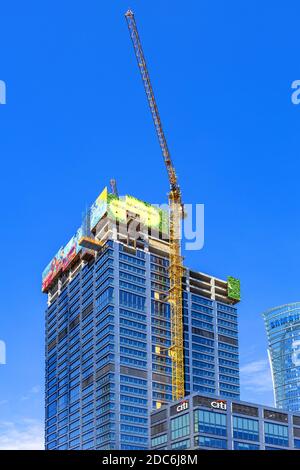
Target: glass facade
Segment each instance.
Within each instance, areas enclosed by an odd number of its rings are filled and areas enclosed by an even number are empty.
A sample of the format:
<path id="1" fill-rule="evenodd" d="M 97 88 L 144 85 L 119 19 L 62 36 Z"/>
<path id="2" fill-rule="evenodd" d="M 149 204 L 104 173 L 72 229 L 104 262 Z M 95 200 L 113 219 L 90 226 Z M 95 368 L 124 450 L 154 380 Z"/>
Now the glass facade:
<path id="1" fill-rule="evenodd" d="M 186 349 L 186 392 L 193 391 L 211 394 L 217 393 L 223 396 L 238 398 L 240 393 L 239 380 L 238 324 L 237 315 L 237 309 L 233 306 L 227 305 L 186 292 L 184 294 L 184 314 Z"/>
<path id="2" fill-rule="evenodd" d="M 266 444 L 271 444 L 277 446 L 283 446 L 287 447 L 288 445 L 288 428 L 287 426 L 266 422 L 265 425 L 265 440 Z"/>
<path id="3" fill-rule="evenodd" d="M 259 405 L 251 404 L 230 399 L 220 399 L 220 397 L 208 395 L 200 395 L 194 393 L 181 400 L 169 405 L 158 411 L 152 411 L 150 420 L 152 440 L 152 449 L 163 449 L 167 450 L 176 448 L 230 450 L 269 450 L 300 449 L 300 414 L 285 413 Z"/>
<path id="4" fill-rule="evenodd" d="M 227 431 L 226 414 L 223 414 L 211 411 L 201 410 L 196 410 L 194 413 L 194 419 L 195 433 L 211 434 L 221 436 L 227 436 Z"/>
<path id="5" fill-rule="evenodd" d="M 235 439 L 240 439 L 250 441 L 259 441 L 259 424 L 258 420 L 255 420 L 247 418 L 234 416 L 233 419 L 233 435 Z"/>
<path id="6" fill-rule="evenodd" d="M 171 439 L 173 440 L 184 437 L 190 434 L 190 429 L 189 417 L 188 413 L 172 419 L 171 422 Z"/>
<path id="7" fill-rule="evenodd" d="M 300 411 L 300 303 L 294 303 L 275 308 L 264 313 L 263 316 L 267 333 L 269 353 L 273 380 L 276 407 L 292 411 Z"/>

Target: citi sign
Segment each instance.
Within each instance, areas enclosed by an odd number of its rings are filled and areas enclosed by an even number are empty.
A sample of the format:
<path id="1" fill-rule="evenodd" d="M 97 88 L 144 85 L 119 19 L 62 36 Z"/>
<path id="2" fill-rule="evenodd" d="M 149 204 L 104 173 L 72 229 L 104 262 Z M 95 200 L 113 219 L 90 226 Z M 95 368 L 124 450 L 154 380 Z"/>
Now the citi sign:
<path id="1" fill-rule="evenodd" d="M 227 409 L 227 402 L 223 400 L 215 400 L 217 401 L 212 401 L 211 403 L 211 407 L 215 409 L 220 409 L 226 411 Z"/>
<path id="2" fill-rule="evenodd" d="M 184 401 L 182 402 L 176 407 L 176 411 L 179 412 L 183 411 L 189 408 L 189 403 L 188 401 Z"/>

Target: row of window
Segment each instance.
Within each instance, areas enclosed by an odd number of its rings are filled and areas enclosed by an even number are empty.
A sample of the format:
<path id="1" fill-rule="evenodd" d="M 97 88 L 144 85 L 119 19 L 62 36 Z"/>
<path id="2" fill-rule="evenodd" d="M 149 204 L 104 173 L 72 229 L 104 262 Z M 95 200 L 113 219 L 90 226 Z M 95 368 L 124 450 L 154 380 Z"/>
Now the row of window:
<path id="1" fill-rule="evenodd" d="M 227 437 L 227 418 L 226 414 L 202 410 L 195 410 L 194 415 L 194 429 L 195 433 L 208 434 Z M 233 435 L 234 439 L 259 442 L 259 421 L 254 419 L 235 416 L 233 416 Z M 288 447 L 288 426 L 266 422 L 264 424 L 265 442 L 268 444 L 285 447 Z M 171 420 L 171 436 L 172 440 L 189 435 L 190 429 L 189 414 L 184 414 Z"/>
<path id="2" fill-rule="evenodd" d="M 195 441 L 195 446 L 222 449 L 227 449 L 227 418 L 226 414 L 202 410 L 195 410 L 194 415 L 194 433 L 209 434 L 212 436 L 196 436 Z M 255 419 L 233 416 L 233 428 L 234 450 L 259 450 L 259 421 Z M 276 447 L 288 447 L 289 443 L 288 436 L 288 426 L 269 422 L 264 422 L 264 433 L 266 448 L 274 449 Z M 190 436 L 190 424 L 189 413 L 171 419 L 171 441 Z M 167 434 L 163 434 L 152 439 L 152 446 L 158 447 L 167 443 Z M 185 439 L 172 444 L 172 448 L 182 449 L 190 447 L 189 439 Z M 300 448 L 300 439 L 294 439 L 294 448 Z"/>

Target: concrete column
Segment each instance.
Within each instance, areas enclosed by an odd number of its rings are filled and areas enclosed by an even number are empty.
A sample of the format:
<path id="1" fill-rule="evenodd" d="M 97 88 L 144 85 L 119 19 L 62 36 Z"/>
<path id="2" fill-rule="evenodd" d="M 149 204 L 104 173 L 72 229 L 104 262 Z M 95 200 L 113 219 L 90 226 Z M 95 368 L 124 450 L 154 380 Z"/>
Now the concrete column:
<path id="1" fill-rule="evenodd" d="M 232 402 L 227 400 L 227 442 L 227 446 L 228 450 L 233 450 L 233 426 L 232 407 Z"/>
<path id="2" fill-rule="evenodd" d="M 193 400 L 193 396 L 192 393 L 189 397 L 189 414 L 190 432 L 190 448 L 193 449 L 195 448 L 194 426 L 194 417 Z"/>
<path id="3" fill-rule="evenodd" d="M 213 278 L 211 278 L 211 299 L 214 300 L 215 300 L 215 279 Z"/>
<path id="4" fill-rule="evenodd" d="M 289 413 L 288 416 L 288 432 L 289 446 L 290 448 L 294 448 L 294 444 L 293 427 L 293 418 L 291 413 Z"/>
<path id="5" fill-rule="evenodd" d="M 260 450 L 264 450 L 265 449 L 265 445 L 264 428 L 264 422 L 263 407 L 259 407 L 259 432 L 260 446 Z"/>

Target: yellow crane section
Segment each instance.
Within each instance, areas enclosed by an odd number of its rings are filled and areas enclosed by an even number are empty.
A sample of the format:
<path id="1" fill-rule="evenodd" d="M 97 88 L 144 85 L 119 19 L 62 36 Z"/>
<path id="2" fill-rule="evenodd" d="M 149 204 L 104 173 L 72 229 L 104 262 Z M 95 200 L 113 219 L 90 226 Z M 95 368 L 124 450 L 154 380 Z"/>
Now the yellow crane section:
<path id="1" fill-rule="evenodd" d="M 170 228 L 170 265 L 169 269 L 170 283 L 169 299 L 171 314 L 171 346 L 169 352 L 172 362 L 172 390 L 173 400 L 177 400 L 184 397 L 184 366 L 183 343 L 183 322 L 182 299 L 182 279 L 183 271 L 181 251 L 181 220 L 183 216 L 183 206 L 181 196 L 181 192 L 174 166 L 171 159 L 167 143 L 150 79 L 134 15 L 132 11 L 128 10 L 125 15 L 133 45 L 148 101 L 167 171 L 170 185 L 169 200 Z"/>

